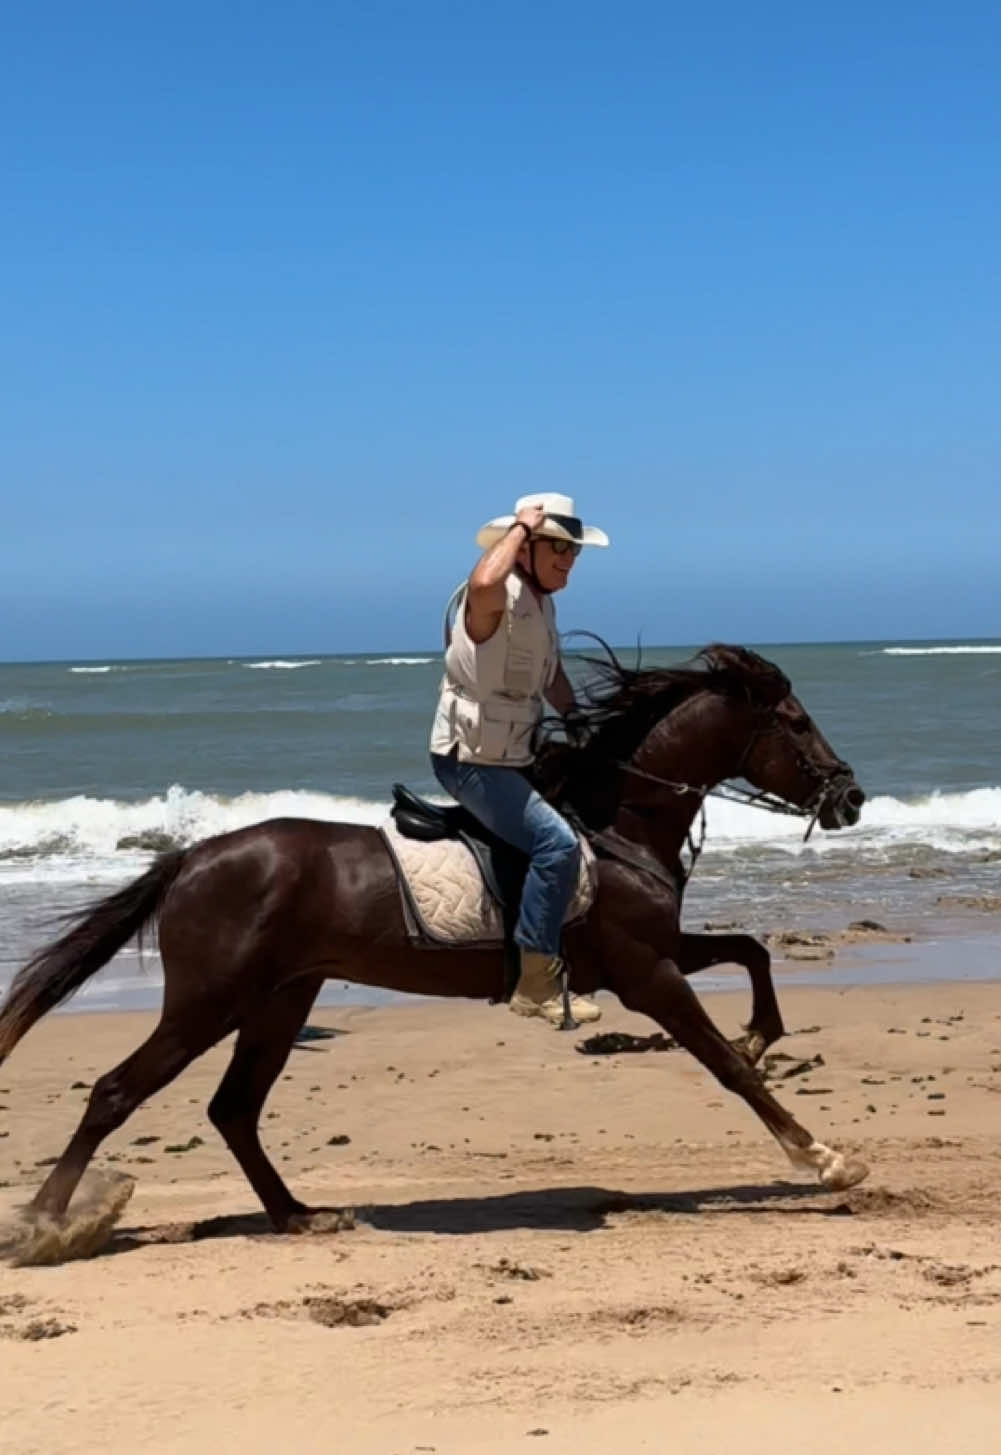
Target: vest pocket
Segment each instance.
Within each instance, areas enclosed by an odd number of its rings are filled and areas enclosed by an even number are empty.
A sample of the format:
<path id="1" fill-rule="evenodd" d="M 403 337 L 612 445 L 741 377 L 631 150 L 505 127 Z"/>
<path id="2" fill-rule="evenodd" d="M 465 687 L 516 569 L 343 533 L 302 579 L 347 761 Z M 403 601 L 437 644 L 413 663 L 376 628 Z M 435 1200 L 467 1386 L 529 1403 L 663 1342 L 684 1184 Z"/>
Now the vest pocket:
<path id="1" fill-rule="evenodd" d="M 479 703 L 457 696 L 452 700 L 452 708 L 455 737 L 462 746 L 473 755 L 479 755 L 482 749 L 482 709 Z"/>
<path id="2" fill-rule="evenodd" d="M 479 748 L 478 755 L 488 762 L 514 761 L 521 764 L 530 759 L 532 734 L 538 718 L 538 708 L 532 703 L 506 703 L 502 705 L 489 703 L 481 706 Z"/>

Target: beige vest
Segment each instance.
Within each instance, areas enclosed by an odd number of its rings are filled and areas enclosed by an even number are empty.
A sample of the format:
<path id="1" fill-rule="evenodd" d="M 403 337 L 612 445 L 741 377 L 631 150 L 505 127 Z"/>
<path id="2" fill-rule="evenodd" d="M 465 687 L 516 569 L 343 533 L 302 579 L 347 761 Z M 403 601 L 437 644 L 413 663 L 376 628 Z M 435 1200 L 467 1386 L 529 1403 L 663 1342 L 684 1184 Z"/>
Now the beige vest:
<path id="1" fill-rule="evenodd" d="M 501 621 L 492 636 L 483 643 L 473 643 L 465 628 L 465 587 L 461 588 L 454 628 L 446 632 L 445 671 L 430 740 L 431 753 L 447 755 L 455 748 L 461 761 L 524 767 L 532 761 L 531 735 L 544 710 L 544 693 L 552 682 L 560 662 L 553 601 L 545 595 L 540 602 L 516 573 L 506 577 L 507 602 Z"/>

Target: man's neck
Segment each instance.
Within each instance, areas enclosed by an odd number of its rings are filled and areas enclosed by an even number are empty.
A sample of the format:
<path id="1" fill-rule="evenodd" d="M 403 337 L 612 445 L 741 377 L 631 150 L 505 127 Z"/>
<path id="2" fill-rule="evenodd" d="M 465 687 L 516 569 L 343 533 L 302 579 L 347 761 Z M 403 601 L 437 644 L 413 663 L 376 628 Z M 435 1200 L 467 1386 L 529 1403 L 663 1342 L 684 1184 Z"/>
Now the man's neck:
<path id="1" fill-rule="evenodd" d="M 543 592 L 537 585 L 529 574 L 519 565 L 515 567 L 515 573 L 519 578 L 528 588 L 540 606 L 548 593 Z"/>

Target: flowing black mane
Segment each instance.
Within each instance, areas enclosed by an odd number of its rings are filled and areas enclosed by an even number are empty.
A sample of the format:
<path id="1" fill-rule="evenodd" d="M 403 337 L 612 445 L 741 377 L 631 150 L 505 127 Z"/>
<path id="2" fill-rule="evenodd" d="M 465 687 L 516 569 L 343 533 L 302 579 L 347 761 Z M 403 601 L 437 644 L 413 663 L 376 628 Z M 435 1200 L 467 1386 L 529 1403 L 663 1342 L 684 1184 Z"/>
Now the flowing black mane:
<path id="1" fill-rule="evenodd" d="M 569 737 L 552 735 L 562 720 L 544 720 L 533 775 L 542 794 L 579 816 L 592 829 L 604 828 L 614 815 L 609 769 L 619 762 L 629 760 L 653 727 L 698 692 L 709 691 L 739 698 L 762 707 L 774 706 L 792 691 L 787 677 L 773 664 L 745 647 L 716 643 L 704 648 L 689 661 L 676 667 L 643 669 L 626 667 L 603 641 L 606 658 L 587 658 L 595 676 L 583 687 Z"/>

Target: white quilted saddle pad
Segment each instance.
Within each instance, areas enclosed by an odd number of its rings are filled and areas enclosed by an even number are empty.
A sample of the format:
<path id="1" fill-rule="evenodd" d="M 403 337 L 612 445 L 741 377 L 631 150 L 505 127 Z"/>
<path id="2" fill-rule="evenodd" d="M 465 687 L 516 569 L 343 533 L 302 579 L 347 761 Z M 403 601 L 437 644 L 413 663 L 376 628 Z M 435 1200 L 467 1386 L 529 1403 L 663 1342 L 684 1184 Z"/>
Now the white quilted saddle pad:
<path id="1" fill-rule="evenodd" d="M 402 836 L 391 818 L 379 827 L 401 878 L 405 910 L 416 914 L 419 929 L 431 938 L 446 944 L 476 945 L 501 944 L 504 935 L 500 911 L 484 884 L 472 854 L 461 842 L 449 839 L 425 843 Z M 585 840 L 581 839 L 581 863 L 577 889 L 564 923 L 574 922 L 585 915 L 593 902 L 596 882 L 595 855 Z"/>

